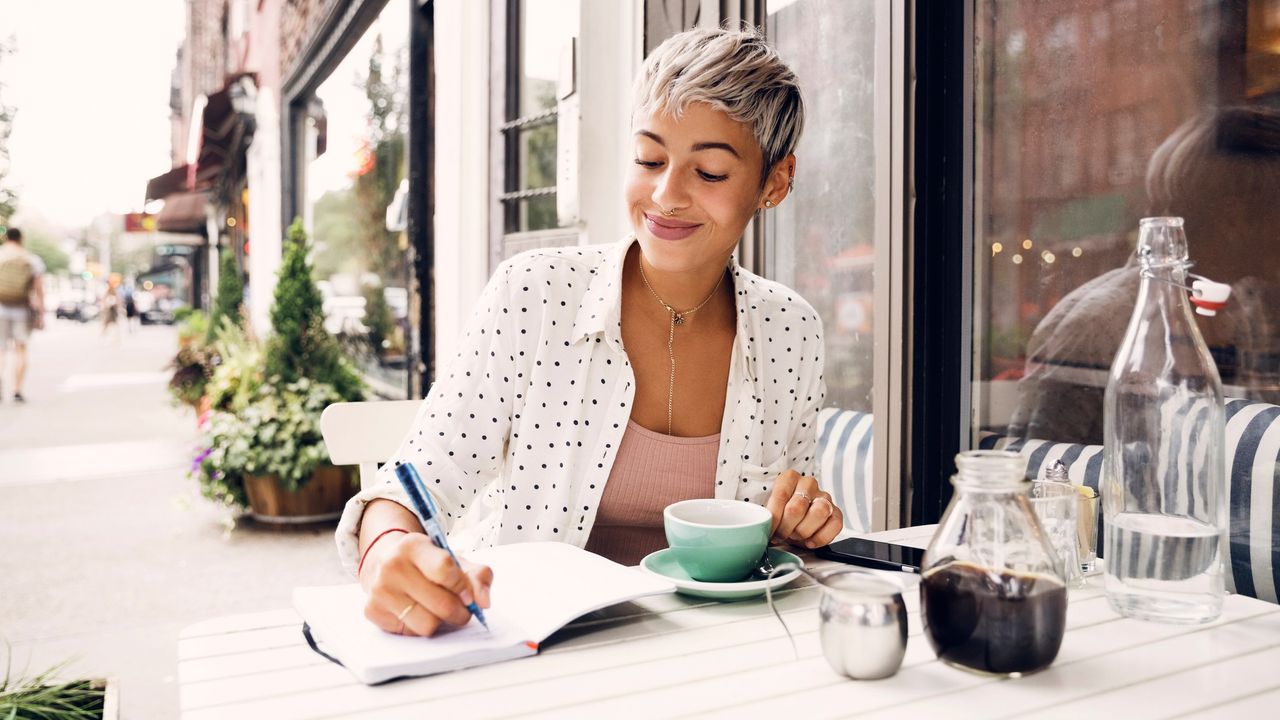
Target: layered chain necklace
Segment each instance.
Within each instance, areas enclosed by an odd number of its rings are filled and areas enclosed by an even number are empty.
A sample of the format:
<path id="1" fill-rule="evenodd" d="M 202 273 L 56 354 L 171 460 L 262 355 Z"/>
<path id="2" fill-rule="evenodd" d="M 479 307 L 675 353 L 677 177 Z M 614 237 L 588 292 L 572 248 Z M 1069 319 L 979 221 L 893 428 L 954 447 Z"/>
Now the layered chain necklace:
<path id="1" fill-rule="evenodd" d="M 684 325 L 687 318 L 707 304 L 715 295 L 723 281 L 726 272 L 722 271 L 715 286 L 709 295 L 700 303 L 691 309 L 680 311 L 671 306 L 659 296 L 648 281 L 643 269 L 643 258 L 639 263 L 640 275 L 645 286 L 653 296 L 667 312 L 669 317 L 668 350 L 670 368 L 667 411 L 667 434 L 672 435 L 672 426 L 674 387 L 676 368 L 676 361 L 674 353 L 674 334 L 676 326 Z"/>

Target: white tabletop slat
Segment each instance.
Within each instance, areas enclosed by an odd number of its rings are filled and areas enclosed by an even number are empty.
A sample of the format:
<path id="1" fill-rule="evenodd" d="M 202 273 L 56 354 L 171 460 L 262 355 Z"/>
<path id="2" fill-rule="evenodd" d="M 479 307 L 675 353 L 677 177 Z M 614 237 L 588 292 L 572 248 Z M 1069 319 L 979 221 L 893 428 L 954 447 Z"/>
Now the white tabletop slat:
<path id="1" fill-rule="evenodd" d="M 1233 698 L 1249 694 L 1259 687 L 1280 686 L 1277 670 L 1280 666 L 1280 646 L 1274 645 L 1267 648 L 1200 665 L 1151 680 L 1139 680 L 1111 690 L 1094 692 L 1083 698 L 1029 715 L 1038 718 L 1078 718 L 1113 716 L 1124 717 L 1130 720 L 1161 716 L 1194 708 L 1198 710 L 1215 708 Z M 1251 716 L 1237 715 L 1233 720 Z M 1280 709 L 1279 702 L 1272 709 Z"/>
<path id="2" fill-rule="evenodd" d="M 1280 685 L 1273 677 L 1267 689 L 1251 693 L 1213 707 L 1201 708 L 1176 717 L 1188 720 L 1241 720 L 1245 718 L 1268 718 L 1275 717 L 1280 706 Z"/>
<path id="3" fill-rule="evenodd" d="M 822 657 L 817 632 L 819 590 L 805 578 L 775 597 L 796 639 L 800 661 L 763 599 L 724 604 L 674 595 L 647 598 L 587 616 L 549 639 L 539 656 L 452 673 L 367 687 L 309 650 L 301 638 L 299 616 L 289 610 L 219 618 L 186 628 L 180 641 L 180 695 L 184 718 L 317 718 L 326 717 L 415 718 L 435 716 L 498 717 L 517 715 L 554 718 L 629 716 L 770 717 L 796 713 L 796 695 L 802 695 L 806 718 L 862 713 L 897 718 L 942 715 L 955 718 L 1007 715 L 1165 717 L 1190 712 L 1236 720 L 1280 700 L 1280 676 L 1268 671 L 1280 662 L 1280 607 L 1248 598 L 1229 596 L 1221 619 L 1207 626 L 1164 625 L 1123 619 L 1110 609 L 1095 577 L 1088 588 L 1071 591 L 1064 645 L 1050 670 L 1018 680 L 991 679 L 952 668 L 938 661 L 922 633 L 915 577 L 901 576 L 908 585 L 909 643 L 902 670 L 890 680 L 853 682 L 833 673 Z M 923 547 L 932 536 L 932 528 L 908 528 L 875 537 Z M 811 569 L 833 564 L 807 557 Z M 1225 706 L 1238 709 L 1229 715 L 1219 714 Z"/>

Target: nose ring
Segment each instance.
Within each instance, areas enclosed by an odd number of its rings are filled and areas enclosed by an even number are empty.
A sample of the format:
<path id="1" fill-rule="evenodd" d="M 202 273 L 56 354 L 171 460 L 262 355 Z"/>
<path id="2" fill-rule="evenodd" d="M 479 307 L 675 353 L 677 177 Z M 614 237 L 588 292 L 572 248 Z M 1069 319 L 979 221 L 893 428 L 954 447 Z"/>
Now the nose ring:
<path id="1" fill-rule="evenodd" d="M 670 210 L 662 209 L 661 211 L 663 215 L 669 217 L 674 216 L 676 211 L 674 208 Z"/>

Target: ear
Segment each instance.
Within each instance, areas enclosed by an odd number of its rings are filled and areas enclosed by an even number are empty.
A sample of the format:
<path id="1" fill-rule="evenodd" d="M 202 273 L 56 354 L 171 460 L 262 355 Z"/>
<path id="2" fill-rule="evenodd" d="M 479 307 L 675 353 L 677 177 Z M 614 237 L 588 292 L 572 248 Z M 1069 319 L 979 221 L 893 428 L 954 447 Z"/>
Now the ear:
<path id="1" fill-rule="evenodd" d="M 772 207 L 778 206 L 790 193 L 797 161 L 793 153 L 778 162 L 767 174 L 758 203 L 759 208 L 764 209 L 767 201 L 772 201 Z"/>

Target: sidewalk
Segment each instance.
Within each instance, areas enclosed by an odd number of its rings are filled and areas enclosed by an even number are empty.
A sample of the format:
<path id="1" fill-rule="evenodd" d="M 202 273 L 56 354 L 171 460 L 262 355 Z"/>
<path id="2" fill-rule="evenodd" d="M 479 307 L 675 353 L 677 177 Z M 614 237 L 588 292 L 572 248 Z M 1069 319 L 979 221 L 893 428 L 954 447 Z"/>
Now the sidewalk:
<path id="1" fill-rule="evenodd" d="M 63 660 L 74 659 L 70 673 L 114 677 L 120 681 L 123 718 L 178 717 L 176 635 L 184 625 L 219 615 L 287 607 L 293 586 L 347 581 L 337 562 L 330 530 L 282 532 L 248 526 L 226 533 L 221 512 L 202 498 L 186 474 L 196 437 L 193 414 L 168 402 L 165 366 L 177 343 L 171 327 L 148 327 L 122 337 L 119 344 L 98 337 L 98 325 L 59 321 L 33 339 L 25 406 L 10 403 L 11 383 L 6 375 L 0 414 L 0 638 L 12 644 L 15 672 L 37 672 Z"/>

